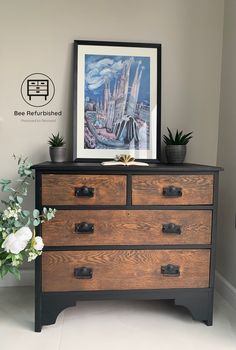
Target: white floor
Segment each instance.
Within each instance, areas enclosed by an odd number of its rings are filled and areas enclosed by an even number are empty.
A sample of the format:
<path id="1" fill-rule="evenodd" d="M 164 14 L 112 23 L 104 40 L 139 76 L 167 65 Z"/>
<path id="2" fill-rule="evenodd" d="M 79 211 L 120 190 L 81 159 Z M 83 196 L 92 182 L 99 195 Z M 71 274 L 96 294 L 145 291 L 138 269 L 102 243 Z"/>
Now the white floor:
<path id="1" fill-rule="evenodd" d="M 88 301 L 78 302 L 76 307 L 66 309 L 59 316 L 55 325 L 44 327 L 41 333 L 35 333 L 33 321 L 34 316 L 33 303 L 34 305 L 33 287 L 9 287 L 0 289 L 0 348 L 11 350 L 30 350 L 67 350 L 71 349 L 90 350 L 94 349 L 99 350 L 151 350 L 168 349 L 195 350 L 203 349 L 210 350 L 236 350 L 236 312 L 217 294 L 215 300 L 214 324 L 211 328 L 193 320 L 187 310 L 181 307 L 175 307 L 172 302 L 160 301 Z"/>

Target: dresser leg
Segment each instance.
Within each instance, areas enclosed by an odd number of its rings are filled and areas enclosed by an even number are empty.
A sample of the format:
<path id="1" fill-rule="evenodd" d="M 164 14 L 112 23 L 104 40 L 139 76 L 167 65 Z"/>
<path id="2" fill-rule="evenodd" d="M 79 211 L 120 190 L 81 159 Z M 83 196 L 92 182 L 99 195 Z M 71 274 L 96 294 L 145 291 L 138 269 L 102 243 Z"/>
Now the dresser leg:
<path id="1" fill-rule="evenodd" d="M 69 295 L 55 295 L 49 293 L 42 296 L 42 325 L 47 325 L 54 324 L 60 312 L 69 307 L 75 306 L 76 304 L 77 298 Z"/>
<path id="2" fill-rule="evenodd" d="M 35 332 L 41 332 L 42 328 L 42 325 L 39 323 L 35 322 Z"/>
<path id="3" fill-rule="evenodd" d="M 41 308 L 41 300 L 40 298 L 36 298 L 35 303 L 35 332 L 41 332 L 42 326 Z"/>
<path id="4" fill-rule="evenodd" d="M 212 318 L 209 320 L 203 322 L 208 326 L 212 326 L 213 325 L 213 321 Z"/>
<path id="5" fill-rule="evenodd" d="M 188 291 L 184 292 L 175 298 L 175 303 L 176 305 L 180 305 L 186 307 L 191 313 L 194 320 L 200 321 L 204 322 L 207 326 L 211 326 L 213 322 L 213 295 L 212 291 L 193 291 L 189 292 Z"/>

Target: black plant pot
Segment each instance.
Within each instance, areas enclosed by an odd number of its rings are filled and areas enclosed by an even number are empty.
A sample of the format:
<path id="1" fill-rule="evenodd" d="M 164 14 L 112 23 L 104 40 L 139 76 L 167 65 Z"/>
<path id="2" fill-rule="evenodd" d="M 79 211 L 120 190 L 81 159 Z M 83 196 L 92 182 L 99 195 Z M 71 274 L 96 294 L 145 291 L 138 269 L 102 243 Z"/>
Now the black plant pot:
<path id="1" fill-rule="evenodd" d="M 166 150 L 166 155 L 168 163 L 175 164 L 179 164 L 183 163 L 186 155 L 186 145 L 166 145 L 165 152 Z"/>
<path id="2" fill-rule="evenodd" d="M 49 152 L 51 159 L 52 162 L 64 162 L 66 159 L 66 147 L 60 146 L 62 147 L 49 147 Z"/>

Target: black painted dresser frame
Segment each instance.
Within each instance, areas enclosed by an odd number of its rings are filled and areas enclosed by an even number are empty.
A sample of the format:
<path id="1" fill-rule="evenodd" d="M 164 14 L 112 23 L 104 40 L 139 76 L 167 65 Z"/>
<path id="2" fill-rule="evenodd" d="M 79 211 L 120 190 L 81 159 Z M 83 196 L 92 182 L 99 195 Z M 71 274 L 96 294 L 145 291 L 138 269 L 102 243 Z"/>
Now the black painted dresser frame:
<path id="1" fill-rule="evenodd" d="M 36 208 L 42 211 L 41 192 L 41 178 L 42 174 L 76 174 L 87 175 L 92 174 L 97 175 L 101 174 L 122 175 L 127 175 L 127 200 L 126 205 L 113 205 L 86 206 L 84 205 L 56 206 L 52 204 L 51 207 L 63 210 L 74 209 L 85 210 L 89 209 L 98 210 L 98 209 L 117 210 L 127 209 L 130 210 L 161 209 L 179 210 L 183 209 L 188 210 L 195 209 L 212 211 L 212 235 L 211 244 L 157 245 L 101 246 L 73 246 L 59 247 L 45 246 L 43 251 L 84 250 L 99 250 L 152 249 L 156 250 L 169 249 L 211 249 L 210 268 L 209 288 L 160 289 L 158 290 L 120 290 L 64 292 L 42 292 L 42 257 L 37 257 L 35 264 L 35 331 L 40 332 L 43 325 L 49 325 L 55 323 L 58 315 L 65 308 L 76 305 L 76 301 L 80 300 L 109 299 L 123 299 L 150 300 L 171 299 L 175 301 L 175 305 L 180 305 L 186 307 L 191 313 L 194 320 L 202 321 L 208 326 L 212 325 L 213 317 L 213 299 L 215 272 L 216 238 L 217 220 L 218 184 L 219 172 L 221 168 L 209 166 L 190 164 L 185 164 L 178 166 L 172 166 L 164 164 L 150 164 L 149 168 L 137 167 L 104 167 L 99 164 L 77 163 L 54 163 L 46 162 L 34 166 L 36 182 Z M 213 205 L 170 205 L 166 206 L 162 205 L 132 205 L 131 200 L 131 175 L 162 175 L 188 175 L 195 174 L 214 175 L 213 192 Z M 41 226 L 36 228 L 37 235 L 41 235 Z"/>

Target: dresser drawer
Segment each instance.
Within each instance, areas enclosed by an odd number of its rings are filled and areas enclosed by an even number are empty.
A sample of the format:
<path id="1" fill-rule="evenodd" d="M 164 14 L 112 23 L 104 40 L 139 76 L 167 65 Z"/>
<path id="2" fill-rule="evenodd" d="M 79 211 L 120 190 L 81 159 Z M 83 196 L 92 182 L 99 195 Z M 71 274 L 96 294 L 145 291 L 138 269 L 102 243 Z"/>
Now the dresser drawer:
<path id="1" fill-rule="evenodd" d="M 46 86 L 48 85 L 48 80 L 28 80 L 28 85 L 31 86 L 35 86 L 39 85 Z"/>
<path id="2" fill-rule="evenodd" d="M 209 285 L 209 268 L 210 250 L 159 250 L 101 250 L 99 251 L 52 251 L 44 252 L 42 259 L 43 283 L 43 291 L 47 292 L 52 291 L 115 290 L 138 289 L 191 288 L 207 288 Z"/>
<path id="3" fill-rule="evenodd" d="M 29 94 L 34 95 L 32 94 L 36 95 L 34 94 L 41 95 L 47 95 L 48 93 L 46 89 L 39 89 L 41 90 L 35 89 L 29 89 Z"/>
<path id="4" fill-rule="evenodd" d="M 138 176 L 132 176 L 132 205 L 139 205 L 145 204 L 152 205 L 182 205 L 213 204 L 213 175 L 144 175 Z"/>
<path id="5" fill-rule="evenodd" d="M 112 245 L 140 245 L 163 244 L 211 244 L 211 227 L 212 215 L 211 211 L 197 210 L 130 210 L 58 210 L 54 219 L 49 222 L 45 222 L 42 226 L 42 233 L 45 245 L 51 246 Z"/>
<path id="6" fill-rule="evenodd" d="M 36 80 L 29 80 L 28 82 L 28 86 L 33 87 L 37 86 L 38 85 L 38 81 Z"/>
<path id="7" fill-rule="evenodd" d="M 126 176 L 120 175 L 64 175 L 46 174 L 42 176 L 42 205 L 126 205 Z"/>

